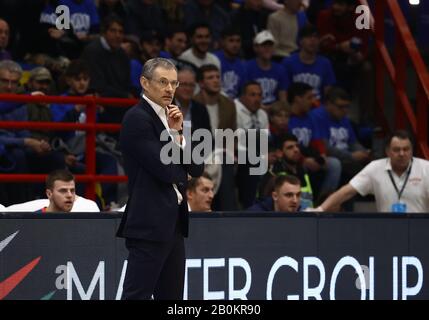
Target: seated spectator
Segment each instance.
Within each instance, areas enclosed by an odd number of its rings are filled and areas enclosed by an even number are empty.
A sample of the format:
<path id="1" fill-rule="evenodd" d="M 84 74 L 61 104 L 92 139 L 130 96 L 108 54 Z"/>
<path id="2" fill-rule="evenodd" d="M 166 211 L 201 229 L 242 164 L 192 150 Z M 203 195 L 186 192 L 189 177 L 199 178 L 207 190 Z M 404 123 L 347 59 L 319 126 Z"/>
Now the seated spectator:
<path id="1" fill-rule="evenodd" d="M 130 63 L 128 57 L 121 47 L 124 37 L 124 24 L 118 17 L 110 16 L 102 22 L 101 38 L 93 41 L 83 50 L 82 58 L 88 65 L 90 69 L 91 83 L 91 88 L 104 97 L 133 98 L 130 76 Z M 105 112 L 99 121 L 108 122 L 120 123 L 126 110 L 123 108 L 110 108 L 106 107 Z"/>
<path id="2" fill-rule="evenodd" d="M 37 199 L 22 203 L 14 204 L 9 206 L 5 208 L 5 211 L 10 212 L 33 212 L 49 206 L 49 199 Z M 71 212 L 101 212 L 95 201 L 76 195 L 75 197 L 75 201 L 72 208 Z"/>
<path id="3" fill-rule="evenodd" d="M 268 111 L 269 117 L 269 141 L 274 144 L 278 144 L 282 136 L 287 133 L 288 129 L 288 124 L 290 113 L 290 109 L 287 103 L 282 101 L 278 101 L 271 106 Z"/>
<path id="4" fill-rule="evenodd" d="M 214 136 L 216 129 L 230 129 L 235 132 L 236 126 L 236 109 L 233 101 L 221 94 L 220 70 L 214 65 L 205 65 L 200 68 L 198 76 L 198 82 L 201 89 L 200 93 L 194 97 L 196 101 L 206 106 L 209 116 L 211 129 Z M 214 209 L 220 211 L 227 211 L 236 210 L 237 206 L 235 193 L 234 166 L 230 161 L 233 151 L 229 150 L 220 150 L 221 156 L 224 160 L 228 156 L 228 165 L 225 160 L 222 165 L 222 179 L 215 197 L 214 204 Z M 214 150 L 215 154 L 219 150 Z"/>
<path id="5" fill-rule="evenodd" d="M 326 99 L 326 103 L 320 107 L 311 111 L 311 115 L 315 118 L 319 125 L 321 132 L 322 139 L 324 139 L 327 147 L 327 155 L 335 157 L 341 161 L 344 180 L 347 181 L 361 170 L 370 160 L 370 151 L 364 148 L 357 139 L 351 122 L 347 116 L 347 109 L 351 102 L 350 96 L 341 88 L 333 87 L 328 93 Z"/>
<path id="6" fill-rule="evenodd" d="M 301 183 L 301 204 L 302 208 L 313 207 L 313 201 L 314 197 L 313 188 L 313 184 L 307 169 L 302 164 L 303 156 L 301 152 L 298 140 L 293 134 L 287 133 L 282 138 L 279 145 L 275 147 L 280 149 L 280 152 L 274 150 L 274 155 L 277 160 L 273 165 L 271 165 L 269 170 L 263 177 L 259 186 L 259 199 L 263 199 L 272 194 L 275 179 L 274 178 L 278 176 L 288 176 L 290 175 L 298 177 Z"/>
<path id="7" fill-rule="evenodd" d="M 303 152 L 305 156 L 303 163 L 304 167 L 310 171 L 314 182 L 321 182 L 321 184 L 315 186 L 317 190 L 317 194 L 326 193 L 336 190 L 340 182 L 341 172 L 341 163 L 337 158 L 326 156 L 326 147 L 321 135 L 319 124 L 311 115 L 310 111 L 314 102 L 314 95 L 313 88 L 307 84 L 298 82 L 293 84 L 289 87 L 288 94 L 288 101 L 291 107 L 291 114 L 289 120 L 288 127 L 289 131 L 297 137 L 300 144 L 303 148 Z"/>
<path id="8" fill-rule="evenodd" d="M 197 178 L 193 178 L 188 181 L 187 189 L 186 193 L 189 207 L 191 212 L 211 212 L 212 208 L 211 207 L 214 195 L 214 185 L 211 178 L 207 173 L 203 173 L 203 175 Z"/>
<path id="9" fill-rule="evenodd" d="M 56 56 L 61 55 L 73 59 L 78 57 L 84 46 L 92 40 L 98 37 L 100 20 L 98 14 L 94 1 L 90 0 L 59 0 L 56 5 L 64 5 L 68 7 L 70 15 L 70 28 L 66 27 L 59 29 L 56 25 L 58 17 L 56 10 L 56 6 L 52 2 L 47 4 L 41 13 L 40 18 L 40 22 L 43 27 L 43 39 L 46 43 L 46 51 L 42 52 Z"/>
<path id="10" fill-rule="evenodd" d="M 57 169 L 61 169 L 65 168 L 64 157 L 61 153 L 53 152 L 48 142 L 44 140 L 40 140 L 32 138 L 28 130 L 0 130 L 0 145 L 3 145 L 8 156 L 14 163 L 12 173 L 45 173 Z M 22 68 L 16 63 L 9 60 L 0 61 L 0 93 L 19 93 L 20 91 L 18 84 L 22 74 Z M 16 103 L 0 102 L 0 121 L 28 121 L 27 107 L 21 103 Z M 15 203 L 25 201 L 30 197 L 34 197 L 33 192 L 39 193 L 28 186 L 18 186 L 15 190 L 15 185 L 11 184 L 6 190 L 10 193 L 7 199 L 2 203 Z"/>
<path id="11" fill-rule="evenodd" d="M 49 213 L 53 212 L 57 213 L 62 212 L 68 213 L 72 210 L 76 197 L 75 181 L 73 175 L 69 172 L 65 170 L 57 170 L 52 172 L 47 176 L 46 181 L 46 195 L 49 200 L 49 206 L 36 211 L 36 212 L 41 213 Z"/>
<path id="12" fill-rule="evenodd" d="M 302 0 L 283 0 L 284 8 L 272 13 L 268 18 L 267 28 L 272 34 L 275 40 L 274 55 L 276 60 L 279 61 L 288 56 L 298 49 L 298 45 L 297 43 L 299 31 L 308 23 L 305 11 L 301 11 L 302 7 Z"/>
<path id="13" fill-rule="evenodd" d="M 212 33 L 213 39 L 215 43 L 220 40 L 221 32 L 229 23 L 229 17 L 223 9 L 216 4 L 214 0 L 190 0 L 185 4 L 184 13 L 186 18 L 185 21 L 186 24 L 185 27 L 189 27 L 197 23 L 207 23 L 209 28 Z M 217 47 L 215 44 L 215 48 Z"/>
<path id="14" fill-rule="evenodd" d="M 368 30 L 359 30 L 356 26 L 355 22 L 358 16 L 355 12 L 356 4 L 356 0 L 333 0 L 331 7 L 320 12 L 317 21 L 317 28 L 320 33 L 321 41 L 320 45 L 321 53 L 327 56 L 332 62 L 337 79 L 339 85 L 344 88 L 351 93 L 362 67 L 366 67 L 364 63 L 368 55 L 368 50 L 369 34 Z M 358 82 L 361 87 L 364 83 Z"/>
<path id="15" fill-rule="evenodd" d="M 240 32 L 236 29 L 229 27 L 222 31 L 221 46 L 221 50 L 216 51 L 215 54 L 219 59 L 221 63 L 222 83 L 222 90 L 229 98 L 234 99 L 238 97 L 245 80 L 246 75 L 244 63 L 239 57 L 241 49 L 241 37 Z"/>
<path id="16" fill-rule="evenodd" d="M 52 76 L 49 70 L 44 67 L 37 67 L 32 69 L 30 73 L 30 77 L 27 83 L 27 88 L 29 92 L 36 93 L 43 95 L 50 95 L 51 89 L 53 82 Z M 50 104 L 46 103 L 30 103 L 26 105 L 28 116 L 28 121 L 36 121 L 49 122 L 53 120 L 51 111 Z M 44 140 L 49 142 L 55 133 L 52 131 L 42 131 L 32 130 L 30 133 L 32 138 L 40 140 Z"/>
<path id="17" fill-rule="evenodd" d="M 140 44 L 141 48 L 140 59 L 143 66 L 146 61 L 154 58 L 159 57 L 164 40 L 162 36 L 154 30 L 143 32 L 140 38 Z"/>
<path id="18" fill-rule="evenodd" d="M 245 67 L 247 76 L 245 81 L 256 81 L 260 83 L 263 93 L 263 97 L 262 104 L 269 105 L 279 100 L 286 101 L 286 92 L 288 85 L 283 66 L 277 63 L 271 61 L 273 54 L 275 40 L 270 32 L 265 30 L 256 35 L 254 42 L 254 48 L 257 58 L 246 62 Z"/>
<path id="19" fill-rule="evenodd" d="M 61 139 L 56 139 L 54 146 L 65 154 L 66 163 L 70 171 L 76 174 L 84 174 L 86 169 L 85 160 L 85 141 L 86 137 L 85 132 L 79 131 L 69 131 L 60 135 Z M 115 141 L 103 134 L 97 134 L 96 164 L 96 171 L 98 174 L 111 175 L 118 175 L 118 161 L 120 158 L 120 154 L 116 149 Z M 88 92 L 91 80 L 89 73 L 89 68 L 85 62 L 81 60 L 74 60 L 65 72 L 66 79 L 69 89 L 63 96 L 92 96 L 91 92 Z M 86 106 L 79 104 L 56 104 L 51 106 L 54 121 L 63 122 L 86 123 Z M 117 200 L 117 184 L 113 183 L 103 183 L 101 186 L 101 192 L 98 194 L 102 209 L 107 205 Z"/>
<path id="20" fill-rule="evenodd" d="M 221 64 L 218 58 L 213 54 L 209 52 L 211 41 L 212 40 L 211 31 L 209 25 L 205 23 L 201 23 L 192 26 L 188 35 L 191 41 L 191 47 L 187 50 L 182 53 L 179 57 L 180 59 L 192 64 L 197 68 L 199 68 L 204 65 L 212 64 L 216 66 L 220 71 L 221 67 Z"/>
<path id="21" fill-rule="evenodd" d="M 255 57 L 255 54 L 253 48 L 253 40 L 258 33 L 262 31 L 266 28 L 268 16 L 270 12 L 262 7 L 262 0 L 245 0 L 239 9 L 231 13 L 231 22 L 234 27 L 240 31 L 242 43 L 242 48 L 243 54 L 245 59 L 251 59 Z"/>
<path id="22" fill-rule="evenodd" d="M 130 35 L 125 38 L 121 45 L 122 49 L 126 52 L 128 57 L 130 61 L 131 83 L 135 92 L 141 92 L 141 86 L 140 81 L 141 73 L 144 63 L 148 60 L 160 56 L 161 49 L 163 41 L 162 37 L 156 32 L 152 30 L 143 32 L 139 41 L 134 35 Z"/>
<path id="23" fill-rule="evenodd" d="M 5 60 L 9 60 L 11 59 L 11 55 L 7 50 L 7 49 L 9 42 L 9 35 L 10 33 L 9 26 L 6 20 L 0 18 L 0 61 Z"/>
<path id="24" fill-rule="evenodd" d="M 301 210 L 300 204 L 301 202 L 301 184 L 300 180 L 296 177 L 292 175 L 288 175 L 286 176 L 279 176 L 275 178 L 274 185 L 274 190 L 271 195 L 258 203 L 247 209 L 249 211 L 261 211 L 259 212 L 268 211 L 290 213 L 297 212 Z"/>
<path id="25" fill-rule="evenodd" d="M 184 52 L 187 47 L 187 35 L 184 29 L 177 27 L 170 27 L 166 35 L 165 40 L 164 48 L 160 53 L 160 57 L 175 60 L 179 59 L 179 56 Z"/>
<path id="26" fill-rule="evenodd" d="M 317 105 L 319 105 L 323 97 L 331 86 L 335 84 L 336 79 L 331 62 L 326 58 L 318 54 L 319 48 L 319 36 L 316 28 L 310 25 L 308 25 L 301 30 L 299 44 L 300 42 L 300 51 L 283 60 L 283 65 L 287 74 L 288 79 L 288 83 L 300 82 L 308 84 L 314 88 L 315 97 L 317 100 Z"/>
<path id="27" fill-rule="evenodd" d="M 240 98 L 234 100 L 237 117 L 237 129 L 241 129 L 245 130 L 247 136 L 245 144 L 238 142 L 238 151 L 245 154 L 246 163 L 239 163 L 237 166 L 236 179 L 236 183 L 238 190 L 238 197 L 242 208 L 246 208 L 252 205 L 256 198 L 257 190 L 260 179 L 260 175 L 254 175 L 250 174 L 251 168 L 257 166 L 251 164 L 248 158 L 250 154 L 260 156 L 261 150 L 259 150 L 259 133 L 258 131 L 252 140 L 248 134 L 249 130 L 268 130 L 269 125 L 267 113 L 262 108 L 262 90 L 260 84 L 255 81 L 249 81 L 244 86 Z"/>

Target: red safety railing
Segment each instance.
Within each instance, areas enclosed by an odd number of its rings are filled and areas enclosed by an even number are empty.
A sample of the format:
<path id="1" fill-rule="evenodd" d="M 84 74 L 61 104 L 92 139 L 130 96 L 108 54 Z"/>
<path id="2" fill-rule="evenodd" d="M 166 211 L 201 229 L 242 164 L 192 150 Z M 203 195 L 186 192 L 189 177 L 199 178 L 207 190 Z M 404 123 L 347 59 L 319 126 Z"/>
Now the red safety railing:
<path id="1" fill-rule="evenodd" d="M 375 58 L 376 78 L 376 99 L 378 110 L 378 114 L 384 114 L 385 96 L 385 78 L 386 72 L 393 84 L 395 93 L 395 117 L 394 122 L 396 129 L 404 129 L 408 124 L 417 140 L 417 152 L 424 158 L 429 159 L 428 134 L 429 81 L 429 77 L 426 66 L 423 60 L 400 7 L 397 0 L 375 0 L 375 5 L 374 16 L 371 17 L 371 27 L 375 36 L 376 54 Z M 385 16 L 388 11 L 391 15 L 394 23 L 395 37 L 394 58 L 392 59 L 385 44 L 385 30 L 384 26 Z M 407 65 L 409 61 L 417 76 L 416 108 L 414 110 L 406 92 L 407 70 Z M 360 0 L 360 4 L 368 6 L 367 0 Z"/>
<path id="2" fill-rule="evenodd" d="M 82 124 L 76 123 L 41 122 L 13 121 L 0 121 L 0 129 L 13 129 L 44 130 L 51 131 L 55 130 L 62 131 L 72 131 L 77 130 L 86 131 L 86 148 L 85 153 L 86 169 L 86 173 L 82 175 L 76 175 L 76 181 L 87 183 L 85 196 L 90 199 L 95 199 L 95 186 L 96 182 L 123 182 L 127 181 L 127 176 L 96 175 L 96 135 L 97 131 L 112 132 L 120 131 L 120 124 L 106 124 L 96 123 L 96 119 L 97 105 L 121 107 L 128 107 L 133 105 L 138 101 L 134 99 L 107 98 L 89 97 L 75 97 L 53 96 L 35 95 L 37 96 L 9 94 L 0 94 L 0 101 L 8 102 L 29 103 L 46 103 L 69 104 L 79 104 L 86 105 L 86 123 Z M 47 176 L 43 174 L 0 174 L 0 182 L 42 182 Z"/>

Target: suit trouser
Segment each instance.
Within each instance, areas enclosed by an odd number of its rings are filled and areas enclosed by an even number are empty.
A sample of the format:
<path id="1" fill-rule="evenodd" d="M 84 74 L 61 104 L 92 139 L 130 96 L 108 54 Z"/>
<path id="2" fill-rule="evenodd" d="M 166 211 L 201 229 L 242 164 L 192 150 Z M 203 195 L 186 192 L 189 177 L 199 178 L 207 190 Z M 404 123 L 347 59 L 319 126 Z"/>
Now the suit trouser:
<path id="1" fill-rule="evenodd" d="M 174 235 L 168 242 L 157 242 L 140 239 L 126 239 L 126 246 L 129 252 L 127 269 L 123 287 L 122 300 L 147 300 L 151 299 L 152 295 L 155 300 L 182 300 L 183 296 L 185 265 L 185 256 L 184 239 L 177 225 Z"/>

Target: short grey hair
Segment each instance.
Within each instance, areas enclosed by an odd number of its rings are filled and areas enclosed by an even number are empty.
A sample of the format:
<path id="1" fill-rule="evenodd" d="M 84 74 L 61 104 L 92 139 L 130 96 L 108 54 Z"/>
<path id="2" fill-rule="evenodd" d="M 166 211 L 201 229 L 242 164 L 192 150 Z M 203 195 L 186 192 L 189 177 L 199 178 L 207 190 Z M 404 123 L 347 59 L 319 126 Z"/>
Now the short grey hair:
<path id="1" fill-rule="evenodd" d="M 23 71 L 20 65 L 17 63 L 11 60 L 2 60 L 4 61 L 0 61 L 0 71 L 8 71 L 11 73 L 16 73 L 20 75 L 21 76 L 23 72 Z"/>
<path id="2" fill-rule="evenodd" d="M 152 79 L 155 69 L 159 67 L 169 70 L 175 70 L 177 73 L 177 69 L 173 62 L 168 59 L 162 58 L 154 58 L 147 61 L 146 62 L 143 67 L 142 72 L 142 76 L 146 78 L 147 79 Z"/>

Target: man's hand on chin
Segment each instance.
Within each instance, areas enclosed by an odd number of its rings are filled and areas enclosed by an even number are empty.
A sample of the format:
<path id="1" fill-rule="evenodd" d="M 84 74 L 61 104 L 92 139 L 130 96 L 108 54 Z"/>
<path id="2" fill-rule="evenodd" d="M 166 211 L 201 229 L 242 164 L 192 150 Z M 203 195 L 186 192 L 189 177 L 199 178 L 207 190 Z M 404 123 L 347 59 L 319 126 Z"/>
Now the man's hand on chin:
<path id="1" fill-rule="evenodd" d="M 169 128 L 177 130 L 182 130 L 183 120 L 183 115 L 179 108 L 177 106 L 173 105 L 169 105 L 168 107 L 167 105 L 167 119 L 169 127 Z"/>

